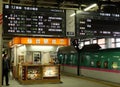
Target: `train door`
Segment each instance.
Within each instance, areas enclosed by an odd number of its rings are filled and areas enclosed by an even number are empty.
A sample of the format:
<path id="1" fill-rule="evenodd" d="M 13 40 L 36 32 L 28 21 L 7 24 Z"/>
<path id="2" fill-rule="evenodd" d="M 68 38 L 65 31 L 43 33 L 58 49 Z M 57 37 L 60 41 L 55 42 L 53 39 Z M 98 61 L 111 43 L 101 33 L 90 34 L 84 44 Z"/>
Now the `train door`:
<path id="1" fill-rule="evenodd" d="M 94 67 L 99 68 L 101 63 L 100 60 L 99 56 L 101 55 L 98 53 L 93 53 L 92 60 L 94 64 L 94 65 L 91 66 Z"/>
<path id="2" fill-rule="evenodd" d="M 90 66 L 90 62 L 91 56 L 90 54 L 87 54 L 85 58 L 86 61 L 85 66 L 89 67 Z"/>
<path id="3" fill-rule="evenodd" d="M 64 54 L 61 53 L 57 55 L 58 57 L 59 64 L 63 64 Z"/>
<path id="4" fill-rule="evenodd" d="M 58 53 L 57 57 L 58 56 L 59 65 L 60 63 L 61 65 L 61 69 L 60 67 L 61 71 L 64 71 L 64 66 L 65 54 L 61 53 Z"/>
<path id="5" fill-rule="evenodd" d="M 120 66 L 119 68 L 120 64 L 120 58 L 110 58 L 110 69 L 119 70 L 120 70 Z"/>

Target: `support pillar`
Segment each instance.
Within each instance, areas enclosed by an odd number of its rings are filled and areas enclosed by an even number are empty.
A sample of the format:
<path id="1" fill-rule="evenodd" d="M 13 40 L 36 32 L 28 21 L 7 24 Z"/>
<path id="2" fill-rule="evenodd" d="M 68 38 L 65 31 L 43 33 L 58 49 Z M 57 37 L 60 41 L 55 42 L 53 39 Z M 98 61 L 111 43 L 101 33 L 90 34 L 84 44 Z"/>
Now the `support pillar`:
<path id="1" fill-rule="evenodd" d="M 106 38 L 105 42 L 106 40 L 106 48 L 111 48 L 112 46 L 112 42 L 111 38 Z"/>
<path id="2" fill-rule="evenodd" d="M 3 44 L 2 37 L 2 20 L 3 22 L 2 17 L 2 4 L 3 6 L 2 1 L 4 0 L 0 0 L 0 87 L 2 87 L 2 83 L 1 85 L 2 81 L 2 42 Z"/>

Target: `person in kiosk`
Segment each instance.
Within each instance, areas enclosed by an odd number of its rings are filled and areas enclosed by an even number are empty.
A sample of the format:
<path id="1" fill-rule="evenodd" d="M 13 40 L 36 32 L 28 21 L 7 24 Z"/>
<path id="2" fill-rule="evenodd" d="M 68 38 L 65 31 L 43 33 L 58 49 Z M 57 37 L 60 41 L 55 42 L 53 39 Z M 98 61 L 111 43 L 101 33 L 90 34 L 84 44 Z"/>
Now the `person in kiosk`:
<path id="1" fill-rule="evenodd" d="M 4 54 L 2 61 L 2 86 L 4 82 L 4 78 L 5 76 L 6 86 L 9 86 L 9 77 L 10 65 L 10 59 L 9 59 L 7 54 Z"/>

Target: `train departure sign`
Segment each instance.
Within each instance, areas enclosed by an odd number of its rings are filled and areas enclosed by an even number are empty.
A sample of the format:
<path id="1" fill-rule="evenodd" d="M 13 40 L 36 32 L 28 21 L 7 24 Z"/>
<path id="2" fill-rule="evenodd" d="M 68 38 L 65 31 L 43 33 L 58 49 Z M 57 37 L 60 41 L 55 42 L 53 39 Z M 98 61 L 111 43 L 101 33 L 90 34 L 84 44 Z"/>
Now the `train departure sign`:
<path id="1" fill-rule="evenodd" d="M 77 22 L 77 28 L 76 26 L 77 31 L 77 35 L 84 38 L 93 37 L 120 37 L 120 14 L 118 13 L 119 14 L 106 13 L 90 12 L 82 12 L 76 15 L 78 16 L 76 16 Z"/>
<path id="2" fill-rule="evenodd" d="M 4 34 L 19 35 L 34 35 L 38 36 L 42 35 L 47 36 L 47 35 L 54 36 L 64 36 L 65 34 L 65 11 L 60 9 L 52 9 L 44 8 L 29 6 L 13 5 L 4 4 L 3 9 L 3 19 L 4 23 L 3 24 Z"/>

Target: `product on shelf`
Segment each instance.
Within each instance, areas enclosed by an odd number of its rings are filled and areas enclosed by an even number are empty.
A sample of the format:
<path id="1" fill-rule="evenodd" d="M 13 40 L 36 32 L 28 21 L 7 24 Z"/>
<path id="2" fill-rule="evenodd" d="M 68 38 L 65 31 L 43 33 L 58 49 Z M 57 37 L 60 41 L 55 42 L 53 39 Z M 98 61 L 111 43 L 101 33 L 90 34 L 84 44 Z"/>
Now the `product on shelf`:
<path id="1" fill-rule="evenodd" d="M 53 66 L 49 66 L 49 68 L 47 65 L 45 68 L 44 66 L 43 73 L 43 77 L 57 77 L 58 75 L 58 67 Z"/>
<path id="2" fill-rule="evenodd" d="M 30 80 L 37 80 L 41 79 L 40 68 L 41 67 L 28 67 L 27 75 L 27 79 Z"/>

